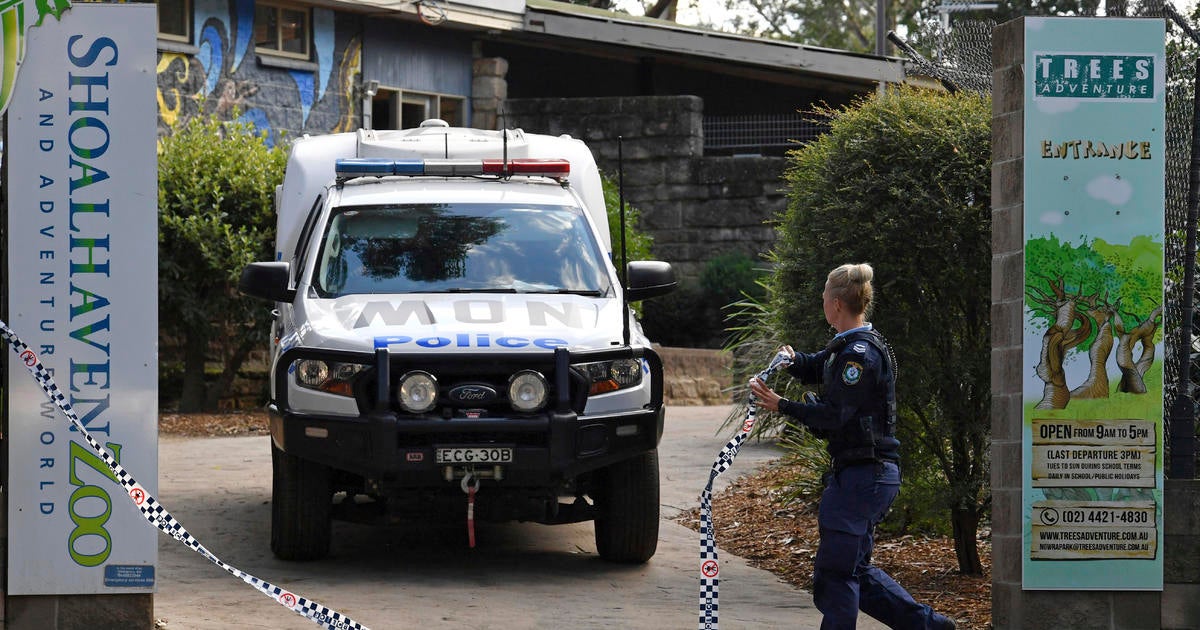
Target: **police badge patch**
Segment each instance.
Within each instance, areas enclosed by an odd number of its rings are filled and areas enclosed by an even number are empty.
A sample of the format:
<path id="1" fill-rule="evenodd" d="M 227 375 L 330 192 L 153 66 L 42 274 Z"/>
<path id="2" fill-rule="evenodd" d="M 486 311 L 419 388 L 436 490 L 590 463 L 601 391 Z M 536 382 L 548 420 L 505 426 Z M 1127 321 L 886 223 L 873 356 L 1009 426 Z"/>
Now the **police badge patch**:
<path id="1" fill-rule="evenodd" d="M 863 369 L 862 365 L 856 362 L 851 361 L 846 363 L 842 376 L 843 382 L 847 385 L 855 385 L 861 378 Z"/>

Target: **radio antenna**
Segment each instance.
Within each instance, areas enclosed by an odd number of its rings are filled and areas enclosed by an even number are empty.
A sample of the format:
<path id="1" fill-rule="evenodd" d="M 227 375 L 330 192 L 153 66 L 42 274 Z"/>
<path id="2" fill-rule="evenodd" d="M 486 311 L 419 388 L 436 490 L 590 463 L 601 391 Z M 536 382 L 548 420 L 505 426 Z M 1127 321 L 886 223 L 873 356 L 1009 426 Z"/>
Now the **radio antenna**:
<path id="1" fill-rule="evenodd" d="M 625 346 L 630 346 L 630 335 L 628 291 L 626 233 L 626 214 L 623 190 L 623 137 L 618 135 L 618 187 L 621 255 L 621 267 L 619 276 L 622 286 L 622 295 L 623 341 Z"/>

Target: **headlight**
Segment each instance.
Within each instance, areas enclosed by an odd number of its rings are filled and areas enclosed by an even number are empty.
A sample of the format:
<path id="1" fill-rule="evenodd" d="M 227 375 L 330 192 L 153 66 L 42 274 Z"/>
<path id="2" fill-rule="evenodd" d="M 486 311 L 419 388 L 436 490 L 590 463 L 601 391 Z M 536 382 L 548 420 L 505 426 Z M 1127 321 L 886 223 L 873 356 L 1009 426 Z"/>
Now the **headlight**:
<path id="1" fill-rule="evenodd" d="M 542 408 L 547 400 L 547 384 L 545 379 L 540 373 L 528 370 L 515 373 L 509 380 L 508 395 L 510 403 L 514 410 L 521 412 L 533 412 Z"/>
<path id="2" fill-rule="evenodd" d="M 310 359 L 304 359 L 294 362 L 297 384 L 302 387 L 319 391 L 345 396 L 353 396 L 353 380 L 364 368 L 362 364 L 332 362 Z"/>
<path id="3" fill-rule="evenodd" d="M 575 366 L 585 372 L 589 379 L 589 395 L 601 394 L 637 386 L 641 383 L 642 379 L 641 361 L 637 359 L 621 359 L 617 360 L 580 364 Z"/>
<path id="4" fill-rule="evenodd" d="M 401 377 L 397 394 L 397 401 L 404 410 L 410 413 L 418 414 L 428 412 L 436 406 L 438 395 L 437 381 L 433 375 L 422 371 L 411 371 Z"/>

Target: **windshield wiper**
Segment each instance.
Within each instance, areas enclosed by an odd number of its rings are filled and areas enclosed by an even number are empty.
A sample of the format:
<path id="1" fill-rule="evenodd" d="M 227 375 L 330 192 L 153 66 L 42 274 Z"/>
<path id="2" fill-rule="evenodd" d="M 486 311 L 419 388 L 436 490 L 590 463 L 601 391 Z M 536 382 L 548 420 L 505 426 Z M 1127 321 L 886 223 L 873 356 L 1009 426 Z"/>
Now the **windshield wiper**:
<path id="1" fill-rule="evenodd" d="M 510 287 L 506 288 L 495 288 L 450 288 L 439 291 L 435 291 L 432 293 L 520 293 L 515 289 Z"/>
<path id="2" fill-rule="evenodd" d="M 600 297 L 605 295 L 605 291 L 598 290 L 578 289 L 580 290 L 568 289 L 555 289 L 557 290 L 541 291 L 535 291 L 535 293 L 565 294 L 595 297 Z"/>

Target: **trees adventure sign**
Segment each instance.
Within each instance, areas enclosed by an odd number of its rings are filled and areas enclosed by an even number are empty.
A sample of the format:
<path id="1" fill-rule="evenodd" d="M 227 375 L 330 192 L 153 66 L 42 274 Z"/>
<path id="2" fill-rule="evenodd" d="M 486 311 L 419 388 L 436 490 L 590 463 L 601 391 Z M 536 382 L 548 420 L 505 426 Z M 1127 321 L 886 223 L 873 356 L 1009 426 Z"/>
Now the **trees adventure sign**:
<path id="1" fill-rule="evenodd" d="M 1034 98 L 1134 99 L 1153 100 L 1155 96 L 1154 85 L 1154 57 L 1149 55 L 1107 54 L 1067 54 L 1039 53 L 1034 56 Z"/>
<path id="2" fill-rule="evenodd" d="M 1025 269 L 1023 424 L 1023 588 L 1031 589 L 1162 590 L 1163 399 L 1162 387 L 1165 167 L 1164 25 L 1162 20 L 1101 18 L 1025 18 L 1024 197 Z"/>

